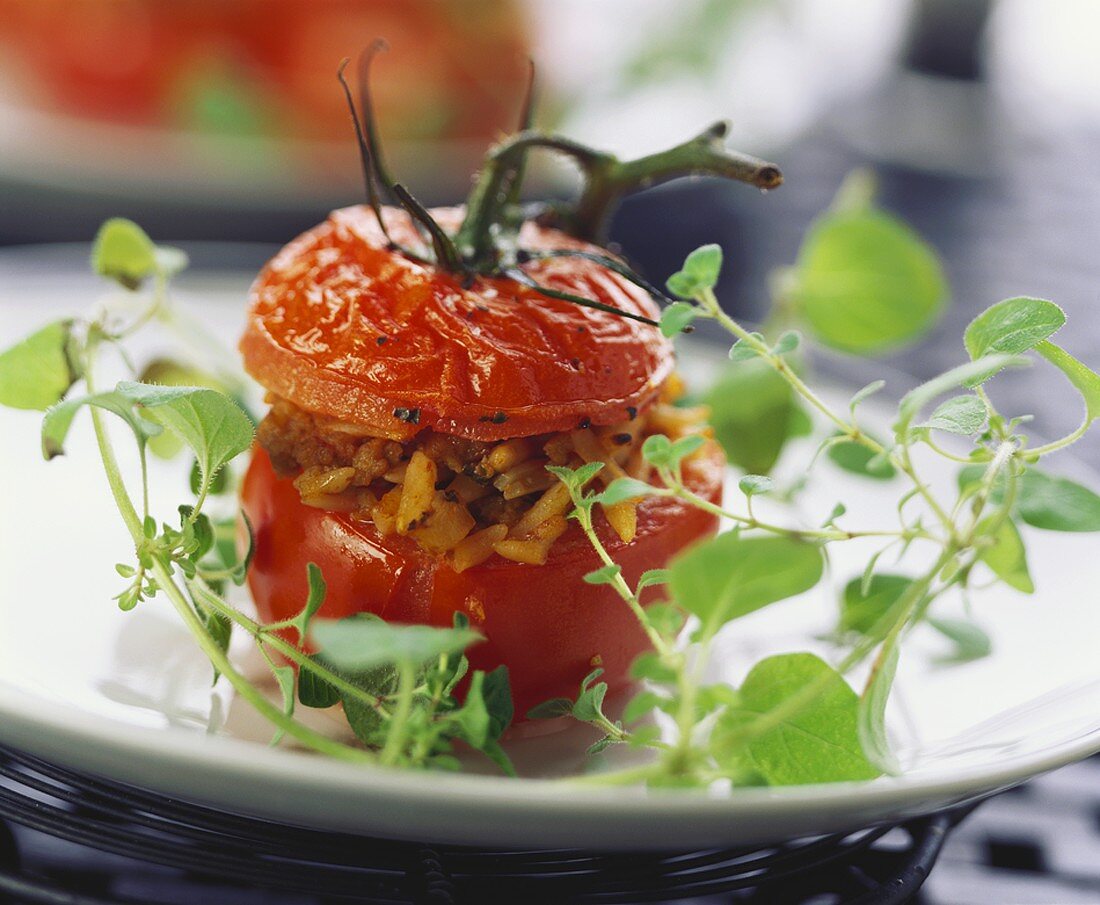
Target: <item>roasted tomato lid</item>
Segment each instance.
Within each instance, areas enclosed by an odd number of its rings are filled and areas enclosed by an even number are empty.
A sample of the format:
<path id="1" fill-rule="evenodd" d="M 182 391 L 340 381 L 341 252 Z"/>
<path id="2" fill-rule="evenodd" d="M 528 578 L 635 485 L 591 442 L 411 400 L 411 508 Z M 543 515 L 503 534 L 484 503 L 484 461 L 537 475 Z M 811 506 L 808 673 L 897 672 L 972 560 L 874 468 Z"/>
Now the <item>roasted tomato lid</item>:
<path id="1" fill-rule="evenodd" d="M 247 327 L 240 345 L 246 369 L 266 388 L 302 408 L 400 440 L 426 428 L 485 441 L 623 421 L 652 399 L 673 368 L 672 344 L 651 324 L 549 297 L 509 277 L 481 275 L 465 278 L 393 250 L 369 207 L 359 206 L 334 211 L 327 220 L 293 240 L 265 267 L 252 287 Z M 656 318 L 659 309 L 643 289 L 599 262 L 571 256 L 528 260 L 522 267 L 542 286 L 586 297 L 633 315 Z M 519 245 L 528 250 L 572 249 L 607 255 L 601 248 L 529 221 L 520 228 Z M 405 211 L 389 207 L 383 211 L 390 235 L 398 244 L 413 245 L 421 240 Z M 461 208 L 432 210 L 433 218 L 448 230 L 458 226 Z"/>

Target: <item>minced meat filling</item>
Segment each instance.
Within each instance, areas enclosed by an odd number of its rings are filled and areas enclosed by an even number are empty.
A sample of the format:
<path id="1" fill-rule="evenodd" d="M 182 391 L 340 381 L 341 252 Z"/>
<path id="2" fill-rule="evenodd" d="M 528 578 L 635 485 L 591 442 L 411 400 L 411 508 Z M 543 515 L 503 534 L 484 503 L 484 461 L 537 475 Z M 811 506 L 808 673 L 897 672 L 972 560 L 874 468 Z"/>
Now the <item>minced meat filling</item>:
<path id="1" fill-rule="evenodd" d="M 292 477 L 304 504 L 349 514 L 350 518 L 372 523 L 382 535 L 408 535 L 426 549 L 449 557 L 456 571 L 467 569 L 496 554 L 521 562 L 542 564 L 555 540 L 565 531 L 570 501 L 563 485 L 545 469 L 548 464 L 576 467 L 592 460 L 606 463 L 596 479 L 605 484 L 625 475 L 648 481 L 650 469 L 641 454 L 642 441 L 651 434 L 663 433 L 673 438 L 700 430 L 706 411 L 671 405 L 680 390 L 676 379 L 667 382 L 660 399 L 633 418 L 607 427 L 580 426 L 573 431 L 485 443 L 424 430 L 406 443 L 373 436 L 366 429 L 305 411 L 269 393 L 270 411 L 259 427 L 257 437 L 280 476 Z M 635 502 L 630 501 L 602 508 L 610 524 L 625 542 L 633 539 L 636 528 Z"/>

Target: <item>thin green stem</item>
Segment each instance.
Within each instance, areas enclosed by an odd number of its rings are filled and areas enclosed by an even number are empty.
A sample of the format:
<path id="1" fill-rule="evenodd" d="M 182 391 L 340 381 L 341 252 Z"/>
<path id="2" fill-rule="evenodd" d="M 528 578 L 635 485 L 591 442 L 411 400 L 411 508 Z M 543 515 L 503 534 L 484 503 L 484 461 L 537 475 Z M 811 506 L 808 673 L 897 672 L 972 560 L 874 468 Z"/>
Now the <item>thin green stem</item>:
<path id="1" fill-rule="evenodd" d="M 239 694 L 275 725 L 316 750 L 342 759 L 360 762 L 373 762 L 374 758 L 365 751 L 332 740 L 290 718 L 268 701 L 264 695 L 237 671 L 201 622 L 176 583 L 172 571 L 154 557 L 151 573 L 158 586 L 164 591 L 189 630 L 217 671 L 225 677 Z M 136 547 L 145 541 L 142 522 L 125 486 L 104 420 L 97 410 L 92 409 L 92 421 L 105 473 L 118 510 L 129 530 Z M 88 348 L 85 371 L 89 392 L 95 393 L 93 374 L 95 344 Z"/>
<path id="2" fill-rule="evenodd" d="M 1072 432 L 1058 440 L 1027 450 L 1027 455 L 1031 457 L 1040 458 L 1070 446 L 1086 434 L 1093 423 L 1091 419 L 1086 416 L 1085 420 Z"/>
<path id="3" fill-rule="evenodd" d="M 403 661 L 398 664 L 398 682 L 396 706 L 386 740 L 380 756 L 380 762 L 385 765 L 393 765 L 398 762 L 404 747 L 413 700 L 413 691 L 416 679 L 415 668 L 409 662 Z"/>
<path id="4" fill-rule="evenodd" d="M 279 708 L 274 706 L 259 689 L 238 672 L 198 618 L 176 583 L 172 572 L 159 562 L 155 561 L 152 572 L 160 587 L 164 590 L 176 611 L 217 671 L 227 679 L 237 693 L 275 726 L 317 751 L 348 761 L 364 763 L 375 763 L 375 757 L 365 750 L 340 743 L 317 732 L 288 716 Z"/>
<path id="5" fill-rule="evenodd" d="M 893 465 L 908 477 L 948 532 L 953 528 L 951 518 L 917 474 L 907 454 L 900 455 L 892 451 L 888 453 L 884 446 L 861 430 L 857 424 L 836 413 L 807 385 L 781 356 L 776 355 L 766 343 L 746 329 L 722 309 L 712 289 L 704 289 L 697 297 L 706 314 L 716 320 L 729 332 L 743 342 L 763 359 L 808 403 L 841 431 L 847 438 L 864 446 L 877 455 L 886 455 Z"/>
<path id="6" fill-rule="evenodd" d="M 290 627 L 288 622 L 265 625 L 258 623 L 224 601 L 203 582 L 196 579 L 186 582 L 203 606 L 232 621 L 239 626 L 258 642 L 265 644 L 302 669 L 308 670 L 343 694 L 359 701 L 386 718 L 390 713 L 380 699 L 319 663 L 303 651 L 281 638 L 276 632 L 280 628 Z"/>
<path id="7" fill-rule="evenodd" d="M 814 529 L 792 528 L 763 521 L 753 516 L 748 516 L 730 511 L 693 492 L 681 483 L 676 483 L 670 487 L 656 490 L 655 495 L 671 496 L 681 499 L 702 510 L 714 515 L 734 521 L 748 529 L 754 529 L 796 538 L 841 541 L 874 537 L 886 537 L 904 539 L 917 539 L 940 540 L 936 536 L 926 531 L 917 529 L 900 530 L 864 530 L 852 531 L 838 528 Z"/>
<path id="8" fill-rule="evenodd" d="M 948 451 L 932 440 L 931 435 L 924 437 L 924 442 L 935 452 L 944 458 L 957 463 L 965 465 L 970 465 L 975 464 L 973 460 L 967 457 L 957 455 Z"/>
<path id="9" fill-rule="evenodd" d="M 637 595 L 628 585 L 620 572 L 616 573 L 610 584 L 632 611 L 655 649 L 664 658 L 670 658 L 674 652 L 664 639 L 652 626 Z M 617 565 L 604 546 L 593 527 L 590 510 L 578 504 L 576 512 L 578 520 L 590 543 L 605 566 L 613 566 Z"/>

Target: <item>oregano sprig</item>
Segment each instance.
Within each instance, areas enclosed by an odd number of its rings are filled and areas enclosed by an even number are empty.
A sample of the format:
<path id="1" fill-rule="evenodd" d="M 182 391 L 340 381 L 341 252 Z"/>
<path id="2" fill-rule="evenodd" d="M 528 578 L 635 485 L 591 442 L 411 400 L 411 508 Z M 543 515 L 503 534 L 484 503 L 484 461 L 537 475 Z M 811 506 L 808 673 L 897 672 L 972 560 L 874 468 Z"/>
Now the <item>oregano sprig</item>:
<path id="1" fill-rule="evenodd" d="M 774 342 L 742 325 L 719 306 L 714 290 L 721 267 L 721 249 L 712 245 L 695 250 L 667 286 L 686 301 L 665 309 L 660 329 L 672 336 L 699 319 L 713 319 L 731 335 L 733 368 L 767 368 L 832 431 L 818 446 L 845 469 L 872 479 L 903 477 L 910 486 L 899 498 L 899 529 L 851 529 L 838 525 L 847 508 L 840 502 L 819 529 L 760 520 L 753 511 L 752 500 L 775 489 L 767 475 L 747 474 L 739 481 L 746 512 L 732 511 L 694 493 L 684 480 L 683 465 L 704 440 L 649 436 L 642 451 L 659 479 L 652 485 L 622 477 L 599 494 L 583 491 L 586 476 L 555 469 L 570 491 L 577 518 L 604 565 L 598 576 L 615 589 L 655 640 L 652 665 L 637 672 L 649 685 L 624 711 L 635 720 L 659 707 L 675 715 L 675 740 L 653 765 L 586 779 L 595 782 L 705 783 L 722 776 L 738 782 L 794 782 L 862 778 L 900 770 L 886 731 L 886 711 L 905 635 L 925 624 L 954 644 L 953 660 L 964 660 L 989 653 L 989 637 L 972 622 L 930 615 L 933 603 L 954 588 L 969 589 L 976 566 L 985 565 L 1001 583 L 1028 594 L 1033 590 L 1017 518 L 1037 527 L 1058 530 L 1100 530 L 1100 497 L 1071 481 L 1035 470 L 1035 462 L 1077 440 L 1100 413 L 1100 377 L 1049 340 L 1065 322 L 1064 312 L 1047 300 L 1019 298 L 993 305 L 971 323 L 963 342 L 971 359 L 913 389 L 900 400 L 889 442 L 873 437 L 858 420 L 859 407 L 885 384 L 876 380 L 855 393 L 845 411 L 834 410 L 787 357 L 801 346 L 800 334 L 788 328 Z M 820 547 L 873 536 L 889 540 L 844 589 L 838 640 L 848 648 L 834 668 L 809 654 L 782 655 L 759 664 L 740 689 L 729 689 L 700 708 L 702 669 L 716 631 L 729 620 L 807 590 L 821 580 Z M 592 523 L 592 503 L 671 496 L 732 522 L 735 528 L 677 557 L 668 572 L 668 601 L 651 612 L 628 583 Z M 1034 448 L 1019 430 L 1028 418 L 1000 414 L 984 387 L 1004 370 L 1030 364 L 1029 351 L 1060 367 L 1086 403 L 1084 423 L 1060 440 Z M 916 467 L 913 452 L 918 445 L 964 465 L 954 503 L 940 501 Z M 879 573 L 876 566 L 884 551 L 899 545 L 902 558 L 918 539 L 939 548 L 932 565 L 909 577 Z M 670 606 L 691 617 L 694 669 L 689 669 L 682 638 L 660 634 L 655 626 Z M 858 698 L 841 677 L 870 658 L 870 673 Z M 951 435 L 971 442 L 969 456 L 945 450 L 935 436 Z M 906 503 L 923 500 L 926 512 L 915 519 L 906 515 Z M 832 747 L 831 759 L 806 741 L 807 733 Z M 790 682 L 790 693 L 773 693 L 769 686 Z M 622 732 L 637 731 L 626 718 Z"/>

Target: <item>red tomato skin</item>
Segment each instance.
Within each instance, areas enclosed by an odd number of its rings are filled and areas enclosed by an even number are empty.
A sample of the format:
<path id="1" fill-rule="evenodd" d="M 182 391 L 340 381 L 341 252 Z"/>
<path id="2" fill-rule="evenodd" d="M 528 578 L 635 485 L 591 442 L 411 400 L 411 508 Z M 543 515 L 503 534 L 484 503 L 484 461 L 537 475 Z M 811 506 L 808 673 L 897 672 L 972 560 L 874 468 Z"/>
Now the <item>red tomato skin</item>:
<path id="1" fill-rule="evenodd" d="M 303 409 L 369 428 L 377 435 L 404 441 L 423 428 L 483 441 L 571 430 L 581 423 L 604 425 L 624 421 L 656 397 L 674 365 L 672 343 L 651 326 L 622 316 L 549 298 L 509 278 L 477 276 L 465 287 L 462 278 L 391 251 L 371 210 L 361 206 L 338 210 L 284 247 L 262 270 L 251 289 L 249 315 L 240 346 L 245 368 L 261 385 Z M 624 277 L 586 258 L 558 257 L 524 264 L 526 272 L 541 284 L 599 302 L 639 317 L 658 318 L 659 310 L 647 293 Z M 528 220 L 518 236 L 522 247 L 530 251 L 570 250 L 603 255 L 607 251 Z M 403 210 L 384 209 L 391 236 L 410 247 L 420 243 L 413 225 Z M 457 230 L 463 210 L 448 207 L 431 212 L 443 228 Z M 414 424 L 395 415 L 400 409 L 417 411 Z"/>
<path id="2" fill-rule="evenodd" d="M 306 566 L 310 561 L 320 566 L 329 590 L 319 616 L 338 619 L 366 610 L 394 622 L 451 626 L 455 610 L 463 612 L 487 639 L 468 650 L 471 669 L 491 670 L 504 663 L 509 669 L 517 720 L 538 703 L 554 697 L 575 697 L 582 677 L 599 665 L 611 692 L 627 686 L 630 663 L 650 645 L 632 612 L 611 587 L 584 583 L 581 577 L 603 565 L 578 526 L 573 525 L 556 543 L 545 566 L 524 565 L 495 556 L 481 565 L 456 574 L 443 559 L 424 551 L 406 537 L 381 537 L 372 524 L 353 521 L 347 515 L 304 506 L 291 480 L 276 477 L 266 453 L 257 449 L 242 486 L 242 508 L 254 527 L 255 549 L 248 582 L 262 621 L 281 621 L 299 612 L 307 596 Z M 664 567 L 677 552 L 717 531 L 718 518 L 682 502 L 650 496 L 638 504 L 638 537 L 624 545 L 599 516 L 597 529 L 601 539 L 631 585 L 648 569 Z M 685 467 L 685 480 L 697 493 L 716 503 L 721 497 L 724 458 L 713 443 Z M 647 603 L 660 595 L 656 588 L 644 597 Z"/>

